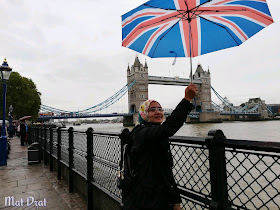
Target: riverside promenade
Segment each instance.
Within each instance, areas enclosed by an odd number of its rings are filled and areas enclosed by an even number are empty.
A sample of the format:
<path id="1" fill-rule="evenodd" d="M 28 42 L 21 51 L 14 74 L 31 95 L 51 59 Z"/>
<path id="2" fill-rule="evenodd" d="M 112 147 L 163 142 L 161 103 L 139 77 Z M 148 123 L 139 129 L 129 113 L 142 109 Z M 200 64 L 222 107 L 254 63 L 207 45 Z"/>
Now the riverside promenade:
<path id="1" fill-rule="evenodd" d="M 68 186 L 66 180 L 57 180 L 57 176 L 56 172 L 50 172 L 49 167 L 41 164 L 28 165 L 27 155 L 28 145 L 22 146 L 20 144 L 20 139 L 15 136 L 10 140 L 11 144 L 11 149 L 7 163 L 7 166 L 0 166 L 0 209 L 37 209 L 62 210 L 73 209 L 78 210 L 87 209 L 86 202 L 77 193 L 68 193 Z M 5 201 L 7 196 L 13 197 L 14 201 L 14 206 L 12 206 L 12 199 L 9 206 L 5 205 Z M 34 199 L 33 205 L 27 206 L 27 201 L 30 205 Z M 35 205 L 37 202 L 37 208 Z"/>

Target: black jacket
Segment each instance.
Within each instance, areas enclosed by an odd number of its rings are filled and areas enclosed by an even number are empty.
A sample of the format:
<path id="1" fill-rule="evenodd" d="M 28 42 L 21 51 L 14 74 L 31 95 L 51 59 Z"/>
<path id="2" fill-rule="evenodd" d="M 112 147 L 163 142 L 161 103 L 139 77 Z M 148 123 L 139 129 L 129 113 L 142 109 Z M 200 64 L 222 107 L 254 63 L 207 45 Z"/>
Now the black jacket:
<path id="1" fill-rule="evenodd" d="M 20 123 L 20 135 L 21 135 L 25 136 L 26 134 L 26 125 L 22 123 L 21 125 Z"/>
<path id="2" fill-rule="evenodd" d="M 149 209 L 172 209 L 171 206 L 176 203 L 181 203 L 180 195 L 172 173 L 173 161 L 172 155 L 170 151 L 170 143 L 167 139 L 172 136 L 178 131 L 185 121 L 188 114 L 194 107 L 190 102 L 185 99 L 183 99 L 177 106 L 176 108 L 163 124 L 156 124 L 146 123 L 133 131 L 132 138 L 133 143 L 131 148 L 132 168 L 135 171 L 136 175 L 133 186 L 124 202 L 124 210 Z"/>

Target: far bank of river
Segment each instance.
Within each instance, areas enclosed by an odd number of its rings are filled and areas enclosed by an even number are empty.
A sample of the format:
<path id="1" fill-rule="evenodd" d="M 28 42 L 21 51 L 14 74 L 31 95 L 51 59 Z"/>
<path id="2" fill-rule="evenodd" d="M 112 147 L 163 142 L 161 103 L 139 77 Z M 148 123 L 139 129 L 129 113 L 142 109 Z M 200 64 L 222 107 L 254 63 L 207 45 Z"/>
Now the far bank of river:
<path id="1" fill-rule="evenodd" d="M 250 121 L 245 122 L 235 121 L 219 123 L 214 123 L 192 124 L 184 124 L 181 128 L 175 135 L 184 136 L 204 137 L 208 135 L 209 130 L 216 129 L 220 129 L 224 132 L 225 136 L 229 139 L 252 140 L 267 141 L 280 142 L 280 120 L 274 120 L 272 121 Z M 69 125 L 67 127 L 73 126 L 74 130 L 81 131 L 86 131 L 87 128 L 92 127 L 95 131 L 114 132 L 119 132 L 125 128 L 121 123 L 105 123 L 103 124 L 83 124 L 79 126 L 75 126 Z M 133 127 L 127 127 L 131 130 Z"/>

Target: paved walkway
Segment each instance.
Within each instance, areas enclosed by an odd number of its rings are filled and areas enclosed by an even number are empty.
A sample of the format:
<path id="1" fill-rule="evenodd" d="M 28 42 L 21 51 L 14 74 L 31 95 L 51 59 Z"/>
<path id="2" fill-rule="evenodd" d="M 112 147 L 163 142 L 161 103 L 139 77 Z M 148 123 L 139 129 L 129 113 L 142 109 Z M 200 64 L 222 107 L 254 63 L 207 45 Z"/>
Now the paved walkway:
<path id="1" fill-rule="evenodd" d="M 7 163 L 7 166 L 0 166 L 0 209 L 42 209 L 59 210 L 76 209 L 74 210 L 82 209 L 86 209 L 86 203 L 77 193 L 68 193 L 68 186 L 65 180 L 57 180 L 57 175 L 55 171 L 51 172 L 49 170 L 49 166 L 45 166 L 42 164 L 28 165 L 27 156 L 27 146 L 20 146 L 20 138 L 16 137 L 10 140 L 11 144 L 11 149 Z M 10 206 L 5 205 L 5 200 L 8 201 L 7 196 L 11 196 L 11 202 Z M 14 206 L 12 206 L 12 198 L 14 198 Z M 35 201 L 37 201 L 37 208 L 35 205 Z M 33 198 L 34 200 L 32 205 Z"/>

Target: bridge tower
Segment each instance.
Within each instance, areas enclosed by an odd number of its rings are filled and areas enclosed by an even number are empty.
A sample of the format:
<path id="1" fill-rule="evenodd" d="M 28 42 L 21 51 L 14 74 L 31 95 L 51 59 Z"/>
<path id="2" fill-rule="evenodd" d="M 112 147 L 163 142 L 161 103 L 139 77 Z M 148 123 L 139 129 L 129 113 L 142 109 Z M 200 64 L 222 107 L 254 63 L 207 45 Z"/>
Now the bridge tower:
<path id="1" fill-rule="evenodd" d="M 135 80 L 136 80 L 136 82 L 128 92 L 128 101 L 129 113 L 133 113 L 138 112 L 138 110 L 140 106 L 144 101 L 148 100 L 148 67 L 146 61 L 144 67 L 139 60 L 137 55 L 134 62 L 135 63 L 131 66 L 131 70 L 129 66 L 128 65 L 127 72 L 127 83 L 129 84 Z"/>
<path id="2" fill-rule="evenodd" d="M 194 81 L 195 80 L 199 80 L 202 82 L 199 86 L 198 84 L 198 94 L 195 99 L 196 99 L 196 110 L 197 112 L 201 112 L 212 111 L 211 89 L 211 80 L 209 68 L 208 67 L 208 71 L 204 71 L 201 65 L 199 63 L 196 70 L 196 71 L 193 76 Z"/>

